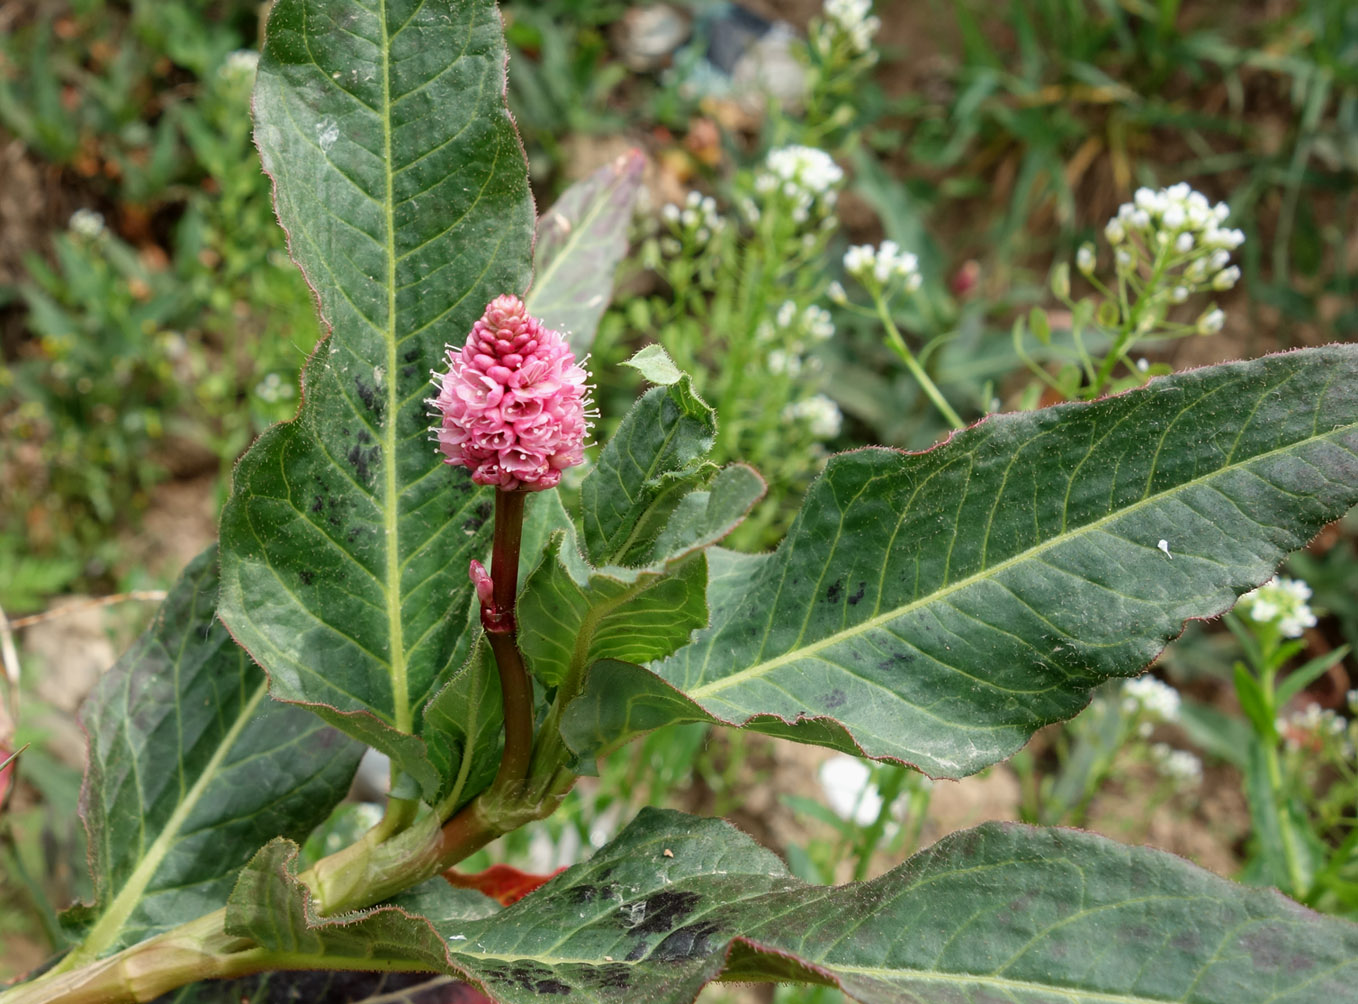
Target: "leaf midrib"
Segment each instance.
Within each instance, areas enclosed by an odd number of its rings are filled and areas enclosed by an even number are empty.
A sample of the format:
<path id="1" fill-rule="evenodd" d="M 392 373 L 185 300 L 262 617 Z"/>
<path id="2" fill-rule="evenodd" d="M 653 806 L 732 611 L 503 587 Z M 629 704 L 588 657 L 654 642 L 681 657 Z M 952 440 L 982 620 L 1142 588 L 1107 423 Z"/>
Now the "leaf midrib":
<path id="1" fill-rule="evenodd" d="M 382 125 L 384 152 L 383 162 L 387 281 L 386 370 L 383 381 L 386 393 L 383 435 L 384 463 L 385 592 L 389 629 L 390 665 L 393 700 L 393 723 L 398 732 L 413 732 L 401 604 L 401 572 L 398 509 L 400 498 L 398 475 L 396 429 L 400 404 L 397 391 L 397 263 L 395 240 L 394 164 L 391 122 L 391 38 L 388 28 L 387 0 L 381 0 L 378 6 L 382 37 L 383 102 Z"/>
<path id="2" fill-rule="evenodd" d="M 980 570 L 908 603 L 872 617 L 807 645 L 793 648 L 772 659 L 759 662 L 735 673 L 685 691 L 690 698 L 697 701 L 753 678 L 761 677 L 781 666 L 801 660 L 849 639 L 863 634 L 949 596 L 979 582 L 991 579 L 1009 568 L 1032 559 L 1057 546 L 1098 530 L 1155 503 L 1231 472 L 1281 454 L 1291 452 L 1309 444 L 1332 438 L 1343 432 L 1358 429 L 1358 422 L 1333 427 L 1325 434 L 1316 434 L 1250 457 L 1237 463 L 1226 464 L 1202 476 L 1182 482 L 1168 489 L 1141 499 L 1068 533 L 1053 536 L 994 565 Z M 714 636 L 710 636 L 706 658 L 710 658 Z M 1147 542 L 1146 547 L 1155 548 L 1155 542 Z"/>

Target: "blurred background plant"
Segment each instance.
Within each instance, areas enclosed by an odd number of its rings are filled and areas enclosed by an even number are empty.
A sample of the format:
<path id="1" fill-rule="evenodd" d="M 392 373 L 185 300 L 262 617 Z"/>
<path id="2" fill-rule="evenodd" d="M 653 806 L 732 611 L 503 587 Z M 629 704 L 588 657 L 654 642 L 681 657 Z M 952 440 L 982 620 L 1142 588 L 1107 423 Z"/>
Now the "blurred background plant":
<path id="1" fill-rule="evenodd" d="M 986 413 L 1090 398 L 1190 366 L 1355 335 L 1358 214 L 1358 9 L 1347 0 L 1228 4 L 1221 0 L 931 0 L 912 4 L 842 0 L 694 0 L 684 3 L 511 0 L 502 5 L 512 57 L 510 104 L 523 135 L 539 205 L 631 145 L 648 153 L 647 201 L 591 358 L 604 439 L 638 389 L 619 362 L 650 341 L 664 345 L 720 414 L 719 460 L 748 459 L 766 475 L 771 492 L 733 544 L 752 551 L 774 545 L 825 454 L 871 442 L 919 450 Z M 248 100 L 264 4 L 251 0 L 0 0 L 0 608 L 13 615 L 46 607 L 60 594 L 166 584 L 180 557 L 206 543 L 231 464 L 255 434 L 296 409 L 298 371 L 318 335 L 309 292 L 288 261 L 250 138 Z M 611 756 L 556 817 L 514 835 L 482 858 L 545 871 L 578 858 L 648 801 L 736 817 L 808 878 L 826 882 L 876 873 L 952 826 L 1001 817 L 1080 825 L 1174 849 L 1220 871 L 1281 887 L 1320 909 L 1358 916 L 1358 796 L 1350 699 L 1358 634 L 1358 522 L 1351 514 L 1290 561 L 1287 576 L 1307 582 L 1315 624 L 1293 639 L 1252 600 L 1223 625 L 1192 625 L 1147 678 L 1108 686 L 1080 717 L 1047 730 L 1011 764 L 962 783 L 933 783 L 906 768 L 831 758 L 782 762 L 759 739 L 695 727 L 668 729 Z M 68 735 L 25 713 L 22 755 L 0 827 L 0 943 L 59 944 L 54 908 L 80 893 L 79 832 L 55 831 L 45 810 L 76 798 Z M 192 531 L 164 530 L 156 515 L 186 493 L 205 514 Z M 25 709 L 36 677 L 64 672 L 61 659 L 25 660 Z M 828 990 L 778 991 L 785 1004 L 836 999 Z M 367 810 L 353 803 L 331 825 L 362 828 Z"/>

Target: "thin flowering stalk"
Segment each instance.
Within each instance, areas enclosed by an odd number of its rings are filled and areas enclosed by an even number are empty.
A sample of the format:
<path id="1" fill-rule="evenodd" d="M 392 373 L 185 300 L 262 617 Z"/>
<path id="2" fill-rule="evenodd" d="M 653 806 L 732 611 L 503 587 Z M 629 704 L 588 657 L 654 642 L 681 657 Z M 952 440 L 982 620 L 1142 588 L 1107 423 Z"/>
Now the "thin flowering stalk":
<path id="1" fill-rule="evenodd" d="M 882 321 L 888 337 L 888 344 L 902 360 L 925 394 L 954 429 L 963 429 L 965 425 L 910 350 L 890 315 L 884 298 L 878 293 L 873 293 L 878 317 Z"/>

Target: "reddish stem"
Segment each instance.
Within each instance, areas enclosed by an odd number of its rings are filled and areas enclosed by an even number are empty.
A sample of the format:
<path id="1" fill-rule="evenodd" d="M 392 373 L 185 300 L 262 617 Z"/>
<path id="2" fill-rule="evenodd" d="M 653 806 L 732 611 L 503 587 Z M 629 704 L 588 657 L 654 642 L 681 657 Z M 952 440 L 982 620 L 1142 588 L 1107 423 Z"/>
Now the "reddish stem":
<path id="1" fill-rule="evenodd" d="M 533 741 L 533 706 L 531 684 L 515 639 L 516 625 L 514 613 L 524 510 L 527 493 L 520 491 L 497 491 L 492 556 L 492 598 L 490 604 L 482 603 L 481 617 L 499 672 L 505 717 L 505 748 L 492 788 L 500 792 L 525 778 L 530 764 Z"/>

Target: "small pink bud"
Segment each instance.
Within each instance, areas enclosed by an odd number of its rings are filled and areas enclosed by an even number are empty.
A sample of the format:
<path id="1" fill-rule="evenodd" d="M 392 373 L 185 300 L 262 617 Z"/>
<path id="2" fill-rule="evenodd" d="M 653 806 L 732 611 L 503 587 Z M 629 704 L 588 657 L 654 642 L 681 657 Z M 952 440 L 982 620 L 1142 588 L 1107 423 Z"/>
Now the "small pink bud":
<path id="1" fill-rule="evenodd" d="M 537 491 L 557 486 L 564 468 L 582 463 L 584 437 L 591 424 L 585 370 L 577 363 L 564 337 L 530 315 L 518 297 L 508 293 L 493 300 L 473 327 L 462 349 L 448 349 L 449 370 L 435 377 L 441 392 L 428 403 L 437 408 L 442 421 L 434 431 L 448 463 L 470 468 L 474 482 L 504 490 Z"/>
<path id="2" fill-rule="evenodd" d="M 493 597 L 493 582 L 483 564 L 474 559 L 470 561 L 469 575 L 481 605 L 490 605 Z"/>

